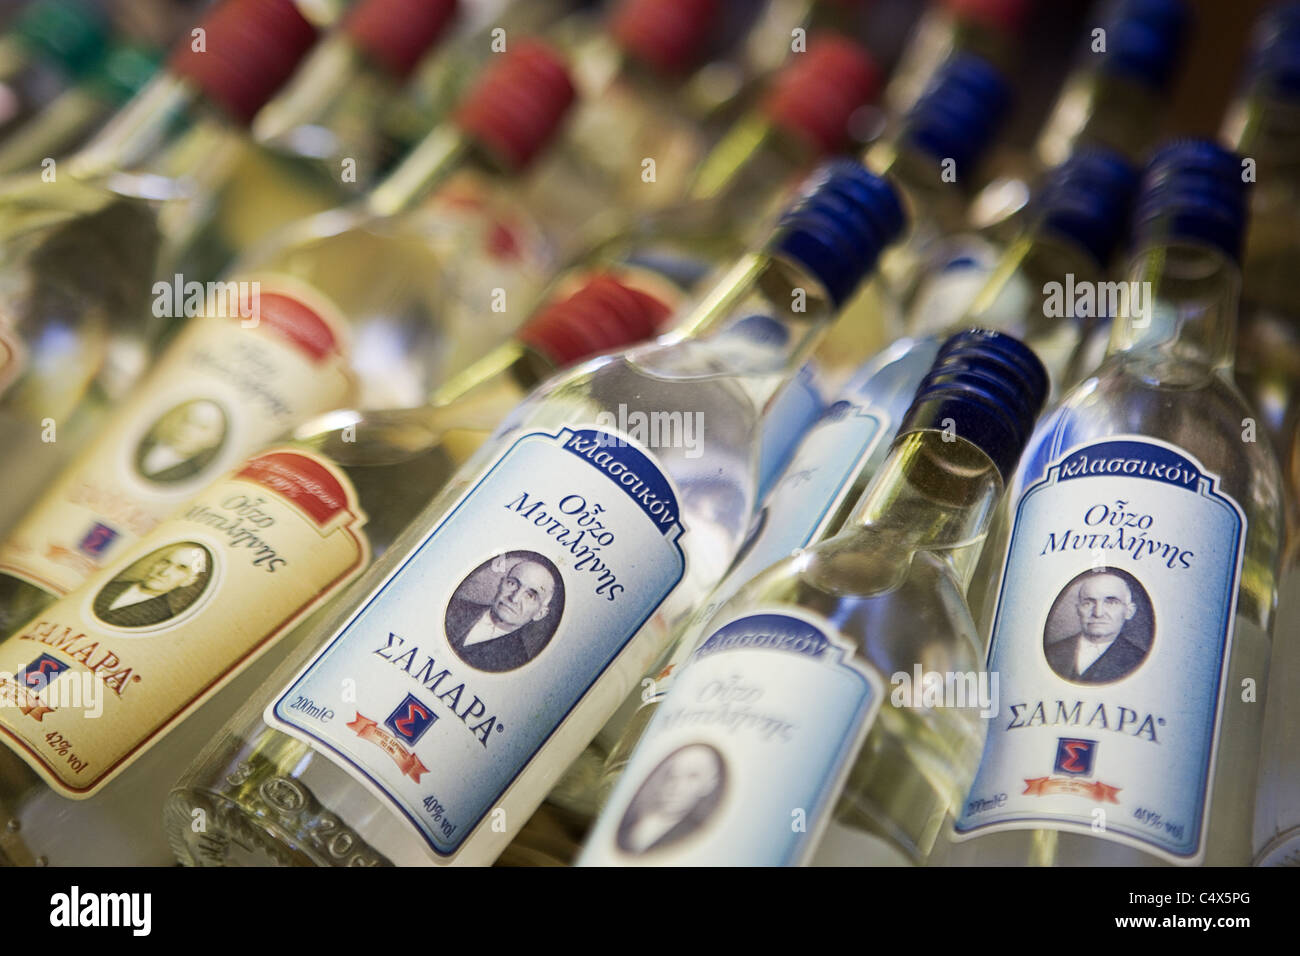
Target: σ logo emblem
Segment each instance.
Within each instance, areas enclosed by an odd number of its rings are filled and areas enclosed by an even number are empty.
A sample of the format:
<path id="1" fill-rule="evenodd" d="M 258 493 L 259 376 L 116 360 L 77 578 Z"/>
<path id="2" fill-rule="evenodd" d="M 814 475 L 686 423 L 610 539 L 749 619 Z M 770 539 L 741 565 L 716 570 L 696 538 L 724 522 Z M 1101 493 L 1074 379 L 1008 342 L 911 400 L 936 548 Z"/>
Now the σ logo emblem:
<path id="1" fill-rule="evenodd" d="M 385 721 L 385 726 L 408 745 L 414 745 L 418 740 L 438 718 L 428 707 L 411 694 L 407 694 L 405 698 Z"/>
<path id="2" fill-rule="evenodd" d="M 1054 768 L 1055 772 L 1076 776 L 1087 776 L 1092 774 L 1098 741 L 1072 738 L 1059 738 Z"/>

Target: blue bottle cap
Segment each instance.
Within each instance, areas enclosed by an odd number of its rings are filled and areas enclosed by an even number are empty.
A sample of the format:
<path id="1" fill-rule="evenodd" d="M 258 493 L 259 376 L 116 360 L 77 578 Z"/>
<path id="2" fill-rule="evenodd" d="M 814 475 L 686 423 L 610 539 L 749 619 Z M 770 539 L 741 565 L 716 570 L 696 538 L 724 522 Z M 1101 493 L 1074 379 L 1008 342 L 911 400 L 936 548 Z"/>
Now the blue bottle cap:
<path id="1" fill-rule="evenodd" d="M 1135 242 L 1139 245 L 1178 241 L 1200 242 L 1216 248 L 1235 261 L 1239 261 L 1248 210 L 1240 157 L 1210 141 L 1189 139 L 1174 141 L 1162 147 L 1153 155 L 1144 172 L 1134 215 Z"/>
<path id="2" fill-rule="evenodd" d="M 1300 100 L 1300 2 L 1280 3 L 1271 8 L 1262 16 L 1254 29 L 1244 72 L 1248 83 L 1261 89 L 1266 94 L 1285 100 Z"/>
<path id="3" fill-rule="evenodd" d="M 964 54 L 953 57 L 942 66 L 929 86 L 908 113 L 904 126 L 904 136 L 911 145 L 937 161 L 951 158 L 956 161 L 959 176 L 971 174 L 992 142 L 1009 103 L 1010 91 L 1006 81 L 994 67 L 979 57 Z"/>
<path id="4" fill-rule="evenodd" d="M 1114 0 L 1104 6 L 1098 23 L 1106 30 L 1106 48 L 1099 68 L 1107 72 L 1120 73 L 1157 91 L 1166 90 L 1181 59 L 1191 20 L 1191 11 L 1185 0 Z"/>
<path id="5" fill-rule="evenodd" d="M 1126 230 L 1130 204 L 1139 179 L 1135 168 L 1116 152 L 1098 147 L 1091 147 L 1077 151 L 1063 163 L 1048 172 L 1042 186 L 1031 202 L 1031 212 L 1037 229 L 1049 231 L 1078 245 L 1100 265 L 1107 263 Z"/>
<path id="6" fill-rule="evenodd" d="M 1181 36 L 1172 36 L 1141 22 L 1123 20 L 1107 28 L 1107 49 L 1100 66 L 1106 72 L 1125 75 L 1150 88 L 1159 91 L 1167 89 L 1181 58 L 1182 47 Z"/>
<path id="7" fill-rule="evenodd" d="M 783 216 L 766 251 L 794 260 L 822 283 L 837 308 L 845 302 L 872 268 L 881 251 L 901 235 L 906 220 L 899 197 L 891 185 L 853 160 L 839 160 L 822 165 L 812 178 L 803 195 Z"/>
<path id="8" fill-rule="evenodd" d="M 943 343 L 929 372 L 918 386 L 915 397 L 899 428 L 898 435 L 917 430 L 949 430 L 983 450 L 997 467 L 1005 484 L 1011 477 L 1048 392 L 1048 374 L 1032 350 L 1012 336 L 991 330 L 973 329 L 957 333 Z"/>

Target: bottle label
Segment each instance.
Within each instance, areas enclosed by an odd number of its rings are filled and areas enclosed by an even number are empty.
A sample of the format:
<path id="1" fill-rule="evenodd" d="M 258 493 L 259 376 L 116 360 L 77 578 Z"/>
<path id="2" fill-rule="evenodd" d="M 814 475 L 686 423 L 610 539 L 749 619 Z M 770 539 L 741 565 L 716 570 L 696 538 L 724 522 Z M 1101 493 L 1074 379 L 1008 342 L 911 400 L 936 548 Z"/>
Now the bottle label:
<path id="1" fill-rule="evenodd" d="M 198 496 L 186 509 L 164 523 L 0 645 L 0 732 L 5 742 L 60 794 L 75 798 L 90 796 L 133 762 L 147 748 L 272 645 L 291 626 L 342 587 L 368 563 L 369 551 L 356 494 L 346 476 L 323 458 L 295 448 L 279 448 L 257 456 Z"/>
<path id="2" fill-rule="evenodd" d="M 554 434 L 534 431 L 517 439 L 406 556 L 265 712 L 265 722 L 322 749 L 405 817 L 437 855 L 452 855 L 491 814 L 501 796 L 682 578 L 686 568 L 677 492 L 654 459 L 623 432 L 571 425 Z"/>
<path id="3" fill-rule="evenodd" d="M 115 414 L 92 445 L 58 480 L 0 549 L 0 572 L 10 573 L 55 594 L 69 593 L 90 574 L 112 560 L 216 478 L 305 419 L 347 403 L 353 385 L 342 343 L 344 322 L 336 307 L 297 283 L 278 278 L 260 280 L 259 301 L 255 316 L 198 316 L 164 356 L 147 382 Z"/>
<path id="4" fill-rule="evenodd" d="M 978 775 L 956 826 L 959 835 L 1025 828 L 1075 830 L 1139 847 L 1178 864 L 1201 861 L 1247 522 L 1238 504 L 1219 489 L 1219 479 L 1179 447 L 1143 436 L 1120 436 L 1076 448 L 1050 462 L 1045 477 L 1024 492 L 1017 507 L 992 633 L 988 668 L 999 677 L 1002 706 L 990 729 Z"/>
<path id="5" fill-rule="evenodd" d="M 793 865 L 808 859 L 827 820 L 834 801 L 884 697 L 882 679 L 853 656 L 853 645 L 828 622 L 798 608 L 760 608 L 715 630 L 692 655 L 655 716 L 597 822 L 580 861 L 583 865 Z"/>
<path id="6" fill-rule="evenodd" d="M 1259 851 L 1252 865 L 1260 867 L 1300 867 L 1300 832 L 1294 831 L 1272 841 Z"/>
<path id="7" fill-rule="evenodd" d="M 805 437 L 759 511 L 726 579 L 714 595 L 719 604 L 756 574 L 833 529 L 826 527 L 838 512 L 857 475 L 887 433 L 887 416 L 869 405 L 842 400 L 831 405 Z"/>
<path id="8" fill-rule="evenodd" d="M 997 249 L 985 241 L 961 237 L 941 243 L 926 260 L 923 276 L 908 311 L 907 328 L 912 336 L 945 335 L 968 311 L 994 271 L 998 260 Z M 1037 304 L 1026 282 L 1012 282 L 1013 298 L 1009 299 L 1004 292 L 998 311 L 1018 318 L 1026 307 Z"/>

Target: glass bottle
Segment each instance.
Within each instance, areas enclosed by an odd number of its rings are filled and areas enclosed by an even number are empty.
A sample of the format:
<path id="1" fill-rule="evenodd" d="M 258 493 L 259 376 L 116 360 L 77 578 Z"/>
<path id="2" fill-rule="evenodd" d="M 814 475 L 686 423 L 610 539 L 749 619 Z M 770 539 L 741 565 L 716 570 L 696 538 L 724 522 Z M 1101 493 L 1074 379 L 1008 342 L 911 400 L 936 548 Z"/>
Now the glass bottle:
<path id="1" fill-rule="evenodd" d="M 455 0 L 366 0 L 349 8 L 337 27 L 317 45 L 281 91 L 252 117 L 248 138 L 237 153 L 232 153 L 200 203 L 172 204 L 164 223 L 168 237 L 158 270 L 164 275 L 180 274 L 199 279 L 213 278 L 227 268 L 239 255 L 291 223 L 328 210 L 372 187 L 400 155 L 398 147 L 386 141 L 380 127 L 383 106 L 397 95 L 414 65 L 443 39 L 456 11 Z M 175 152 L 186 165 L 212 148 L 200 130 L 176 147 Z"/>
<path id="2" fill-rule="evenodd" d="M 969 212 L 971 224 L 985 236 L 1006 239 L 1018 228 L 1016 222 L 1042 172 L 1063 162 L 1074 150 L 1091 146 L 1110 149 L 1133 163 L 1142 163 L 1158 138 L 1189 32 L 1191 12 L 1184 0 L 1115 0 L 1099 5 L 1088 19 L 1089 30 L 1084 53 L 1069 73 L 1029 154 L 1007 156 L 1009 169 L 989 182 L 973 200 Z"/>
<path id="3" fill-rule="evenodd" d="M 76 149 L 134 96 L 157 70 L 160 59 L 159 52 L 151 46 L 125 42 L 112 45 L 90 73 L 60 94 L 38 113 L 24 121 L 0 145 L 0 175 L 8 175 L 31 169 L 39 169 L 42 159 L 61 157 Z"/>
<path id="4" fill-rule="evenodd" d="M 1239 159 L 1209 143 L 1188 140 L 1162 149 L 1148 165 L 1135 216 L 1135 257 L 1129 274 L 1129 303 L 1117 311 L 1106 361 L 1047 414 L 1028 445 L 1010 489 L 1011 519 L 994 527 L 988 548 L 1004 555 L 1001 572 L 974 583 L 970 603 L 989 640 L 989 671 L 999 673 L 1003 705 L 992 721 L 981 765 L 943 858 L 956 862 L 1015 864 L 1245 864 L 1248 860 L 1262 709 L 1243 687 L 1266 688 L 1281 533 L 1280 479 L 1265 435 L 1253 442 L 1244 422 L 1254 415 L 1230 379 L 1245 204 Z"/>
<path id="5" fill-rule="evenodd" d="M 836 511 L 835 500 L 855 503 L 879 469 L 893 432 L 939 352 L 944 338 L 934 334 L 903 337 L 863 367 L 821 425 L 811 431 L 759 512 L 741 556 L 667 657 L 641 684 L 635 712 L 610 751 L 600 776 L 601 802 L 612 788 L 641 735 L 672 686 L 675 674 L 699 645 L 701 625 L 747 580 L 785 555 L 818 542 L 823 536 L 838 532 L 847 515 Z M 970 311 L 945 334 L 954 334 L 962 328 L 981 328 L 1019 337 L 1045 365 L 1050 389 L 1060 390 L 1074 372 L 1075 349 L 1096 315 L 1048 315 L 1042 307 L 1038 290 L 1058 286 L 1058 295 L 1074 303 L 1073 287 L 1096 282 L 1123 229 L 1128 198 L 1136 178 L 1123 161 L 1106 153 L 1085 153 L 1065 165 L 1047 184 L 1035 205 L 1034 225 L 1006 252 Z M 809 507 L 808 500 L 828 507 Z"/>
<path id="6" fill-rule="evenodd" d="M 833 167 L 760 252 L 746 256 L 683 325 L 656 344 L 596 359 L 549 381 L 513 414 L 363 580 L 364 598 L 334 616 L 198 760 L 179 788 L 178 800 L 240 762 L 273 763 L 314 808 L 328 808 L 391 862 L 480 864 L 493 861 L 617 706 L 681 620 L 724 572 L 755 502 L 756 428 L 764 409 L 800 368 L 819 331 L 902 223 L 897 200 L 888 184 L 851 163 Z M 761 314 L 789 329 L 785 354 L 760 353 L 746 368 L 710 334 L 739 314 Z M 343 722 L 308 723 L 290 704 L 301 697 L 323 699 L 317 685 L 345 656 L 360 693 Z M 393 670 L 394 653 L 411 655 L 412 671 Z M 389 651 L 372 655 L 369 645 L 377 635 Z M 705 446 L 688 438 L 702 420 Z M 400 708 L 390 724 L 380 712 L 395 704 Z M 442 626 L 427 632 L 429 614 Z M 370 629 L 383 616 L 382 635 Z"/>
<path id="7" fill-rule="evenodd" d="M 980 672 L 977 633 L 961 592 L 995 504 L 1029 434 L 1046 392 L 1046 374 L 1030 350 L 1006 335 L 978 330 L 948 339 L 920 386 L 877 477 L 839 533 L 760 572 L 716 609 L 592 830 L 580 865 L 784 865 L 807 861 L 833 818 L 838 863 L 923 862 L 943 824 L 950 821 L 976 765 L 983 731 L 979 710 L 990 705 L 989 685 Z M 939 689 L 969 678 L 969 698 L 922 693 L 936 677 Z"/>
<path id="8" fill-rule="evenodd" d="M 945 329 L 962 314 L 961 297 L 930 289 L 930 279 L 941 274 L 950 288 L 963 276 L 975 276 L 961 287 L 962 296 L 975 292 L 996 260 L 997 250 L 991 243 L 962 232 L 967 198 L 1006 110 L 1010 93 L 1004 79 L 987 61 L 965 53 L 945 62 L 910 110 L 896 121 L 895 129 L 867 150 L 865 161 L 871 169 L 898 182 L 906 200 L 910 225 L 908 236 L 882 258 L 879 282 L 899 305 L 901 315 L 926 314 L 929 330 Z M 846 351 L 849 367 L 857 366 L 904 331 L 896 325 L 882 342 L 871 324 L 880 313 L 872 284 L 867 284 L 846 307 L 840 324 L 855 331 L 861 351 Z"/>
<path id="9" fill-rule="evenodd" d="M 329 179 L 362 191 L 397 157 L 397 144 L 385 142 L 379 120 L 386 100 L 399 95 L 404 83 L 450 30 L 457 14 L 458 0 L 369 0 L 352 6 L 339 26 L 317 46 L 279 95 L 259 111 L 250 130 L 255 140 L 274 151 L 314 162 Z M 341 177 L 340 161 L 345 157 L 355 162 L 355 176 Z"/>
<path id="10" fill-rule="evenodd" d="M 1296 301 L 1291 274 L 1300 251 L 1293 226 L 1300 209 L 1300 86 L 1295 80 L 1300 62 L 1300 6 L 1285 3 L 1272 6 L 1256 26 L 1242 86 L 1224 121 L 1220 138 L 1253 164 L 1253 182 L 1249 188 L 1251 220 L 1244 243 L 1241 321 L 1237 339 L 1236 381 L 1259 414 L 1259 427 L 1268 433 L 1282 465 L 1287 531 L 1267 700 L 1254 828 L 1256 865 L 1296 865 L 1300 860 L 1300 720 L 1296 714 L 1294 689 L 1300 676 L 1300 591 L 1300 304 Z"/>

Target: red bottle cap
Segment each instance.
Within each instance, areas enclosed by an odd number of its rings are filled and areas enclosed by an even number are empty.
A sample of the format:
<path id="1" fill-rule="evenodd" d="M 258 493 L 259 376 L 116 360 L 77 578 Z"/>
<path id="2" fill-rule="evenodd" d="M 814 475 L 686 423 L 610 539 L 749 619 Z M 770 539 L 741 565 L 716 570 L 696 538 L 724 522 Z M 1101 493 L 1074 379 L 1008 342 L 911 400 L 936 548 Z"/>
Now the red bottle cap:
<path id="1" fill-rule="evenodd" d="M 1015 35 L 1019 33 L 1028 12 L 1031 0 L 944 0 L 944 6 L 957 18 L 978 23 L 990 27 L 1006 34 Z"/>
<path id="2" fill-rule="evenodd" d="M 817 34 L 808 38 L 805 52 L 792 54 L 790 64 L 780 71 L 763 101 L 762 108 L 772 122 L 806 141 L 820 153 L 834 153 L 849 144 L 849 121 L 855 111 L 875 100 L 881 84 L 881 72 L 870 54 L 857 43 L 833 34 Z"/>
<path id="3" fill-rule="evenodd" d="M 169 60 L 168 69 L 174 75 L 192 80 L 213 100 L 235 119 L 246 125 L 290 76 L 316 39 L 316 30 L 302 15 L 292 0 L 225 0 L 200 23 L 202 41 L 192 33 L 182 39 Z"/>
<path id="4" fill-rule="evenodd" d="M 457 0 L 361 0 L 348 16 L 342 28 L 356 44 L 396 78 L 403 79 L 409 76 L 424 55 L 437 41 L 456 13 Z"/>
<path id="5" fill-rule="evenodd" d="M 548 304 L 533 315 L 517 334 L 519 340 L 544 354 L 558 367 L 575 363 L 590 356 L 640 342 L 654 335 L 662 322 L 672 310 L 653 296 L 627 286 L 608 275 L 598 275 L 568 298 Z"/>
<path id="6" fill-rule="evenodd" d="M 454 114 L 454 121 L 513 170 L 518 171 L 527 165 L 555 132 L 574 100 L 575 90 L 562 58 L 547 45 L 536 40 L 510 42 L 507 53 L 501 54 L 470 90 Z"/>
<path id="7" fill-rule="evenodd" d="M 721 8 L 720 0 L 624 0 L 613 13 L 609 25 L 609 32 L 626 52 L 660 72 L 670 74 L 685 72 L 695 66 L 718 21 Z"/>

